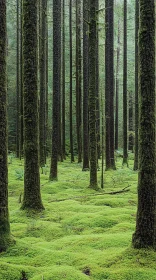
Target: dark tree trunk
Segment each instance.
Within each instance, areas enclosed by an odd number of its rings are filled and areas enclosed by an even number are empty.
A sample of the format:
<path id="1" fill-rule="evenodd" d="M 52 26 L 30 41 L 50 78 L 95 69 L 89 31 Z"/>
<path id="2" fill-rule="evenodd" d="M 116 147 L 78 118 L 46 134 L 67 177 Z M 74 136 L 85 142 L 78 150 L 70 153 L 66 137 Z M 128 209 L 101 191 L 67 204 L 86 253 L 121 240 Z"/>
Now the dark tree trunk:
<path id="1" fill-rule="evenodd" d="M 106 0 L 105 29 L 106 33 L 105 52 L 105 104 L 105 108 L 106 128 L 106 170 L 112 169 L 116 169 L 115 165 L 114 152 L 114 0 Z"/>
<path id="2" fill-rule="evenodd" d="M 61 82 L 60 84 L 61 78 L 61 66 L 60 68 L 61 62 L 61 0 L 53 0 L 53 104 L 52 135 L 52 150 L 51 161 L 50 176 L 50 180 L 57 180 L 57 172 L 58 152 L 58 148 L 60 127 L 60 96 Z"/>
<path id="3" fill-rule="evenodd" d="M 134 170 L 138 170 L 138 120 L 139 116 L 138 99 L 138 39 L 139 21 L 139 0 L 136 0 L 135 5 L 135 145 L 134 150 L 135 148 L 134 166 Z"/>
<path id="4" fill-rule="evenodd" d="M 73 116 L 72 104 L 73 96 L 72 92 L 73 88 L 72 75 L 72 64 L 73 60 L 72 51 L 72 0 L 69 0 L 69 31 L 70 35 L 69 33 L 70 40 L 69 38 L 70 42 L 69 40 L 70 48 L 70 110 L 69 114 L 70 122 L 70 148 L 71 158 L 71 162 L 74 162 L 74 158 L 73 143 L 73 118 L 72 114 Z"/>
<path id="5" fill-rule="evenodd" d="M 96 0 L 90 0 L 90 14 L 89 35 L 89 135 L 90 155 L 90 188 L 96 189 L 98 188 L 97 177 L 97 151 L 96 130 L 96 36 L 97 32 L 96 27 Z"/>
<path id="6" fill-rule="evenodd" d="M 128 162 L 127 141 L 128 137 L 127 136 L 127 0 L 124 0 L 124 40 L 124 45 L 123 62 L 123 164 L 127 164 L 128 166 Z"/>
<path id="7" fill-rule="evenodd" d="M 17 111 L 16 116 L 16 155 L 18 159 L 19 157 L 19 145 L 20 135 L 19 131 L 20 125 L 20 116 L 19 118 L 20 112 L 20 19 L 19 4 L 19 0 L 17 0 L 16 7 L 17 15 L 17 19 L 16 21 L 17 25 L 16 32 L 17 32 L 16 36 L 17 40 L 16 57 L 16 103 L 17 101 L 16 108 Z"/>
<path id="8" fill-rule="evenodd" d="M 101 155 L 100 146 L 100 106 L 99 89 L 99 33 L 98 29 L 99 29 L 98 25 L 99 19 L 98 21 L 99 5 L 99 0 L 97 0 L 96 3 L 96 7 L 97 23 L 97 32 L 96 49 L 96 126 L 97 142 L 97 157 L 99 160 Z"/>
<path id="9" fill-rule="evenodd" d="M 22 19 L 23 11 L 23 0 L 20 0 L 20 130 L 19 151 L 19 155 L 20 159 L 22 158 L 23 154 L 23 144 L 24 140 L 23 123 L 23 49 L 22 51 L 23 46 L 22 42 L 23 38 Z"/>
<path id="10" fill-rule="evenodd" d="M 65 75 L 65 0 L 63 0 L 62 3 L 62 148 L 63 158 L 66 159 L 66 147 L 65 130 L 65 109 L 66 105 L 65 92 L 65 80 L 66 82 Z"/>
<path id="11" fill-rule="evenodd" d="M 45 166 L 46 160 L 46 141 L 45 137 L 46 133 L 46 92 L 47 88 L 46 85 L 46 76 L 47 72 L 46 71 L 46 42 L 47 38 L 46 29 L 46 22 L 47 4 L 47 0 L 41 0 L 40 11 L 40 46 L 39 50 L 40 68 L 40 99 L 39 118 L 39 133 L 40 153 L 40 165 L 41 167 Z"/>
<path id="12" fill-rule="evenodd" d="M 119 118 L 118 120 L 119 102 L 119 71 L 120 55 L 120 21 L 118 21 L 118 40 L 117 44 L 118 42 L 117 49 L 117 56 L 116 73 L 116 104 L 115 109 L 116 107 L 115 112 L 115 150 L 118 150 L 118 126 Z"/>
<path id="13" fill-rule="evenodd" d="M 78 157 L 78 163 L 82 162 L 82 111 L 81 107 L 82 108 L 81 104 L 82 100 L 81 79 L 81 2 L 80 0 L 76 0 L 76 116 L 77 134 L 77 139 Z"/>
<path id="14" fill-rule="evenodd" d="M 156 173 L 155 168 L 156 164 L 155 145 L 155 9 L 154 0 L 140 0 L 140 17 L 139 40 L 139 165 L 138 188 L 138 205 L 136 226 L 136 230 L 133 236 L 133 247 L 138 248 L 155 247 L 156 243 L 156 231 L 155 227 L 156 215 Z"/>
<path id="15" fill-rule="evenodd" d="M 134 134 L 133 129 L 133 97 L 132 92 L 129 92 L 129 143 L 128 148 L 132 153 L 133 151 L 133 145 L 134 143 L 133 138 L 134 140 L 133 132 Z"/>
<path id="16" fill-rule="evenodd" d="M 88 101 L 89 83 L 89 59 L 88 55 L 89 49 L 89 26 L 87 22 L 89 22 L 89 0 L 84 0 L 83 3 L 83 168 L 82 170 L 84 171 L 89 170 L 89 140 L 88 121 Z"/>
<path id="17" fill-rule="evenodd" d="M 23 80 L 24 102 L 24 158 L 25 162 L 24 181 L 24 197 L 22 207 L 22 209 L 37 209 L 35 210 L 43 209 L 40 192 L 40 185 L 39 162 L 39 129 L 38 124 L 39 120 L 38 111 L 38 102 L 37 79 L 37 16 L 37 0 L 23 0 L 23 59 Z"/>
<path id="18" fill-rule="evenodd" d="M 10 233 L 10 228 L 8 208 L 8 178 L 7 155 L 7 94 L 6 90 L 7 86 L 6 65 L 6 9 L 6 2 L 5 0 L 1 0 L 0 3 L 0 9 L 1 13 L 0 20 L 0 73 L 0 127 L 1 131 L 0 136 L 0 252 L 6 250 L 9 245 Z"/>

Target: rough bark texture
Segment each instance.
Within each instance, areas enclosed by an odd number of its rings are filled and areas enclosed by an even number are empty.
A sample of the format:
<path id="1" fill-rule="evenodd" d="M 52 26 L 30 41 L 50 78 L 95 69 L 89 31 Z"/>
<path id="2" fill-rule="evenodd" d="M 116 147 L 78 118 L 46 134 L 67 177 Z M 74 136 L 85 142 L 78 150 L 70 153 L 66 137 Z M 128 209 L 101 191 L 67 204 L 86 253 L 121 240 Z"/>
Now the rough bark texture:
<path id="1" fill-rule="evenodd" d="M 139 21 L 139 0 L 136 0 L 135 5 L 135 146 L 134 150 L 135 154 L 134 161 L 134 170 L 138 170 L 138 117 L 139 113 L 138 108 L 138 39 Z"/>
<path id="2" fill-rule="evenodd" d="M 136 230 L 133 236 L 133 246 L 137 248 L 155 247 L 156 243 L 156 230 L 155 226 L 156 218 L 156 176 L 155 172 L 156 167 L 155 144 L 155 9 L 154 0 L 140 0 L 140 19 L 139 42 L 139 165 L 138 188 L 138 205 L 136 226 Z"/>
<path id="3" fill-rule="evenodd" d="M 97 151 L 96 130 L 96 36 L 97 32 L 96 27 L 96 0 L 90 0 L 90 14 L 89 35 L 89 134 L 90 154 L 90 187 L 96 189 L 98 188 L 97 179 Z"/>
<path id="4" fill-rule="evenodd" d="M 20 135 L 19 130 L 20 124 L 19 120 L 20 108 L 20 101 L 19 103 L 20 97 L 20 19 L 19 14 L 20 16 L 19 9 L 19 0 L 17 0 L 16 7 L 17 16 L 16 17 L 16 25 L 17 23 L 16 32 L 17 45 L 16 52 L 16 111 L 17 109 L 16 114 L 16 155 L 18 159 L 19 157 L 19 143 Z"/>
<path id="5" fill-rule="evenodd" d="M 40 189 L 39 159 L 39 130 L 38 123 L 39 119 L 38 114 L 38 103 L 37 80 L 37 0 L 23 0 L 23 81 L 24 103 L 24 159 L 25 163 L 24 180 L 24 197 L 22 207 L 22 209 L 43 209 L 41 198 Z"/>
<path id="6" fill-rule="evenodd" d="M 116 98 L 115 115 L 115 150 L 118 150 L 118 120 L 119 122 L 118 118 L 119 112 L 118 113 L 119 109 L 119 72 L 120 56 L 120 21 L 118 21 L 118 37 L 117 54 L 116 71 Z"/>
<path id="7" fill-rule="evenodd" d="M 73 95 L 72 91 L 73 89 L 72 72 L 72 64 L 73 60 L 72 51 L 72 0 L 70 0 L 69 5 L 69 34 L 70 40 L 69 38 L 70 50 L 70 107 L 69 112 L 70 110 L 69 114 L 70 120 L 70 148 L 71 158 L 71 162 L 74 162 L 74 158 L 73 143 L 73 118 L 72 114 L 73 116 L 72 108 L 73 104 L 72 106 Z"/>
<path id="8" fill-rule="evenodd" d="M 100 142 L 100 105 L 99 88 L 99 24 L 99 15 L 98 17 L 99 11 L 99 0 L 97 0 L 96 3 L 96 12 L 97 28 L 97 32 L 96 49 L 96 125 L 97 143 L 97 157 L 99 160 L 101 155 Z"/>
<path id="9" fill-rule="evenodd" d="M 40 19 L 40 46 L 39 50 L 40 66 L 40 99 L 39 118 L 39 129 L 40 157 L 40 165 L 42 168 L 45 164 L 46 154 L 46 141 L 45 137 L 46 131 L 46 89 L 47 91 L 46 82 L 46 73 L 47 75 L 46 68 L 46 42 L 47 38 L 46 29 L 46 22 L 47 4 L 47 0 L 41 0 Z"/>
<path id="10" fill-rule="evenodd" d="M 65 0 L 63 0 L 62 3 L 62 148 L 63 158 L 66 159 L 66 148 L 65 129 L 65 107 L 66 103 L 65 94 L 65 80 L 66 82 L 65 73 Z"/>
<path id="11" fill-rule="evenodd" d="M 128 148 L 132 153 L 133 151 L 133 145 L 134 143 L 133 138 L 134 140 L 133 131 L 133 96 L 132 92 L 129 92 L 129 137 Z"/>
<path id="12" fill-rule="evenodd" d="M 105 99 L 105 108 L 106 128 L 106 170 L 113 169 L 115 169 L 114 148 L 114 0 L 106 0 L 105 25 L 106 38 L 105 47 Z"/>
<path id="13" fill-rule="evenodd" d="M 85 171 L 89 169 L 89 140 L 88 121 L 88 102 L 89 84 L 89 59 L 88 55 L 89 49 L 89 26 L 87 22 L 89 22 L 89 2 L 88 0 L 84 0 L 83 3 L 83 169 L 81 170 Z"/>
<path id="14" fill-rule="evenodd" d="M 60 65 L 61 65 L 61 35 L 61 1 L 59 0 L 53 0 L 53 110 L 52 123 L 53 121 L 52 130 L 52 150 L 51 161 L 50 176 L 50 180 L 57 180 L 57 172 L 58 152 L 59 133 L 59 129 L 60 117 L 59 115 L 60 111 L 60 87 L 61 69 Z"/>
<path id="15" fill-rule="evenodd" d="M 0 9 L 1 13 L 0 18 L 0 252 L 6 250 L 9 244 L 10 234 L 10 227 L 8 209 L 8 178 L 7 157 L 7 109 L 6 111 L 7 105 L 7 87 L 6 80 L 7 82 L 6 71 L 6 2 L 5 0 L 1 0 L 0 3 Z"/>
<path id="16" fill-rule="evenodd" d="M 77 133 L 77 139 L 78 157 L 78 163 L 82 162 L 82 103 L 82 98 L 81 79 L 81 55 L 81 2 L 80 0 L 76 0 L 76 115 Z"/>
<path id="17" fill-rule="evenodd" d="M 19 150 L 19 154 L 20 160 L 23 156 L 23 144 L 24 140 L 23 123 L 23 52 L 22 48 L 23 34 L 22 24 L 23 6 L 23 0 L 20 0 L 20 81 L 21 79 L 20 84 L 20 131 Z"/>
<path id="18" fill-rule="evenodd" d="M 124 40 L 124 45 L 123 62 L 123 164 L 127 164 L 128 166 L 128 160 L 127 143 L 127 107 L 127 0 L 124 0 Z"/>

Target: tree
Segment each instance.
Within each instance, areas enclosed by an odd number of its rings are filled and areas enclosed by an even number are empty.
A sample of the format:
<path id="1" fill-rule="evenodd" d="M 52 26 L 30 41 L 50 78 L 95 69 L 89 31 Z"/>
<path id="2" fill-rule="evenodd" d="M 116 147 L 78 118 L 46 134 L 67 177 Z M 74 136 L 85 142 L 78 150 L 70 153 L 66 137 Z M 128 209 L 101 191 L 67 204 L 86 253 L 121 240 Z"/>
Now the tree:
<path id="1" fill-rule="evenodd" d="M 19 0 L 17 0 L 16 7 L 17 16 L 16 19 L 17 26 L 16 31 L 17 44 L 16 51 L 16 91 L 17 105 L 16 122 L 16 156 L 19 157 L 19 141 L 20 137 L 19 128 L 20 124 L 19 120 L 20 106 L 19 97 L 20 99 L 20 28 L 19 5 Z"/>
<path id="2" fill-rule="evenodd" d="M 76 0 L 76 115 L 77 133 L 77 139 L 78 157 L 78 161 L 79 163 L 82 162 L 82 112 L 82 105 L 81 107 L 82 99 L 81 80 L 81 2 L 80 0 Z"/>
<path id="3" fill-rule="evenodd" d="M 38 73 L 37 64 L 37 9 L 37 0 L 23 0 L 23 60 L 23 81 L 24 103 L 24 196 L 23 200 L 22 209 L 34 209 L 38 210 L 43 209 L 42 200 L 41 202 L 40 185 L 39 160 L 39 129 L 38 124 L 39 120 L 38 113 L 38 102 L 37 79 L 37 71 Z"/>
<path id="4" fill-rule="evenodd" d="M 96 24 L 96 0 L 90 0 L 90 14 L 89 35 L 89 131 L 90 163 L 90 187 L 94 189 L 98 189 L 97 176 L 97 151 L 96 130 L 96 39 L 97 35 Z"/>
<path id="5" fill-rule="evenodd" d="M 59 0 L 53 0 L 53 108 L 52 129 L 52 150 L 51 161 L 50 176 L 50 180 L 57 180 L 57 172 L 58 152 L 59 134 L 60 114 L 59 116 L 60 110 L 60 93 L 61 85 L 60 81 L 61 77 L 61 67 L 60 69 L 61 61 L 61 1 Z"/>
<path id="6" fill-rule="evenodd" d="M 139 110 L 138 105 L 138 39 L 139 21 L 139 0 L 136 0 L 135 5 L 135 145 L 134 150 L 135 148 L 134 166 L 134 170 L 138 170 L 138 113 L 139 115 L 138 108 Z"/>
<path id="7" fill-rule="evenodd" d="M 46 133 L 46 89 L 47 91 L 46 82 L 46 73 L 47 75 L 46 68 L 46 57 L 47 53 L 46 44 L 47 39 L 46 24 L 47 3 L 47 0 L 41 0 L 39 14 L 40 12 L 40 45 L 39 49 L 40 67 L 40 99 L 39 118 L 39 129 L 40 157 L 40 166 L 42 167 L 45 165 L 46 161 L 46 141 L 45 137 Z"/>
<path id="8" fill-rule="evenodd" d="M 155 169 L 156 165 L 155 144 L 155 7 L 154 0 L 140 0 L 140 16 L 139 39 L 139 164 L 138 187 L 138 204 L 136 225 L 136 229 L 133 238 L 133 246 L 136 248 L 154 247 L 156 239 L 155 220 L 156 222 L 156 204 L 155 200 L 156 190 L 156 173 Z"/>
<path id="9" fill-rule="evenodd" d="M 71 162 L 74 162 L 74 158 L 73 143 L 73 112 L 73 103 L 72 105 L 73 97 L 73 92 L 72 94 L 73 89 L 72 74 L 72 65 L 73 61 L 72 50 L 72 0 L 69 0 L 69 34 L 70 54 L 70 107 L 69 111 L 70 125 L 70 148 L 71 158 Z"/>
<path id="10" fill-rule="evenodd" d="M 89 143 L 88 138 L 89 140 L 88 121 L 88 102 L 89 84 L 89 58 L 88 54 L 89 50 L 89 24 L 88 26 L 89 18 L 89 2 L 88 0 L 84 0 L 83 3 L 83 169 L 81 170 L 85 171 L 89 169 Z"/>
<path id="11" fill-rule="evenodd" d="M 99 0 L 97 0 L 96 3 L 96 7 L 97 25 L 97 32 L 96 49 L 96 125 L 97 143 L 97 156 L 99 160 L 100 158 L 101 153 L 100 144 L 100 105 L 99 88 L 99 24 L 99 16 L 98 18 L 99 10 Z"/>
<path id="12" fill-rule="evenodd" d="M 124 0 L 124 37 L 123 41 L 124 45 L 123 60 L 123 164 L 127 164 L 128 166 L 128 160 L 127 143 L 127 107 L 127 0 Z"/>
<path id="13" fill-rule="evenodd" d="M 6 38 L 7 40 L 6 33 L 6 2 L 7 1 L 4 0 L 0 1 L 0 12 L 1 10 L 0 19 L 0 131 L 1 129 L 0 137 L 1 135 L 0 142 L 0 252 L 6 250 L 9 244 L 10 238 L 10 228 L 8 208 L 8 178 L 7 155 L 7 87 L 6 64 Z"/>
<path id="14" fill-rule="evenodd" d="M 66 79 L 65 74 L 65 0 L 63 0 L 62 3 L 62 152 L 64 160 L 66 157 L 66 147 L 65 130 L 65 105 L 66 101 L 65 90 L 65 83 Z"/>
<path id="15" fill-rule="evenodd" d="M 106 7 L 105 16 L 105 30 L 106 34 L 105 51 L 105 108 L 106 128 L 106 170 L 111 169 L 116 169 L 115 165 L 114 152 L 114 1 L 112 0 L 106 0 L 105 9 Z"/>

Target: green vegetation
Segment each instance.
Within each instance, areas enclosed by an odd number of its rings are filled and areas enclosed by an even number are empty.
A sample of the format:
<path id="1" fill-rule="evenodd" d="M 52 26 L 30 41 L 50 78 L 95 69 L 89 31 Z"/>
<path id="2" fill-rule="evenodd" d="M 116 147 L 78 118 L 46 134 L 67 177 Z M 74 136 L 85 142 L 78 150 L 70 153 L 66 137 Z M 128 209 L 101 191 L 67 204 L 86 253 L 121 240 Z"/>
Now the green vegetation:
<path id="1" fill-rule="evenodd" d="M 150 250 L 140 250 L 132 249 L 131 244 L 132 233 L 134 232 L 135 228 L 137 197 L 137 172 L 133 171 L 133 164 L 132 155 L 130 155 L 129 168 L 122 167 L 122 158 L 118 158 L 116 163 L 117 171 L 107 171 L 105 174 L 105 187 L 104 191 L 98 192 L 87 188 L 89 180 L 89 172 L 81 172 L 82 168 L 81 164 L 75 163 L 70 163 L 70 159 L 60 164 L 59 165 L 59 181 L 49 182 L 49 171 L 50 161 L 47 162 L 46 168 L 48 172 L 45 174 L 41 174 L 41 187 L 42 197 L 45 209 L 39 213 L 26 212 L 25 210 L 20 210 L 21 193 L 23 193 L 23 180 L 17 180 L 16 170 L 23 170 L 23 162 L 15 159 L 9 166 L 9 196 L 10 214 L 11 232 L 16 243 L 5 252 L 0 254 L 0 280 L 15 280 L 22 279 L 22 271 L 25 272 L 27 279 L 32 280 L 83 280 L 87 279 L 96 280 L 102 280 L 106 279 L 113 280 L 156 280 L 156 255 L 154 251 Z M 113 195 L 101 193 L 106 192 L 118 191 L 128 186 L 129 191 Z M 98 179 L 100 182 L 100 171 L 98 171 Z"/>

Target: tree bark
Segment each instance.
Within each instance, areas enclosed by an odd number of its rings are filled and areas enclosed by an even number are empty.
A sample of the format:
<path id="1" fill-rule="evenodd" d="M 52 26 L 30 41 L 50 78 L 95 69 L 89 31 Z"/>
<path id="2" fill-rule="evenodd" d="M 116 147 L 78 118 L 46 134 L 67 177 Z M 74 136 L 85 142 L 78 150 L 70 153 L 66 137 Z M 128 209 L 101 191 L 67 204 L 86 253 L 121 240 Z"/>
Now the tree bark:
<path id="1" fill-rule="evenodd" d="M 154 248 L 156 244 L 156 230 L 155 226 L 156 216 L 156 166 L 155 143 L 155 7 L 154 0 L 140 0 L 140 17 L 139 40 L 139 165 L 138 188 L 138 203 L 136 229 L 133 238 L 133 246 L 136 248 L 143 248 L 150 247 Z"/>
<path id="2" fill-rule="evenodd" d="M 23 0 L 23 60 L 23 81 L 24 103 L 24 196 L 23 200 L 22 209 L 34 209 L 38 210 L 43 209 L 42 200 L 41 202 L 40 185 L 39 160 L 39 126 L 38 105 L 37 76 L 37 65 L 38 67 L 37 58 L 37 10 L 37 0 Z"/>
<path id="3" fill-rule="evenodd" d="M 10 235 L 10 228 L 8 208 L 8 178 L 7 155 L 7 101 L 7 87 L 6 64 L 6 41 L 7 37 L 6 32 L 6 2 L 7 1 L 4 0 L 0 1 L 0 9 L 1 13 L 0 20 L 0 74 L 1 72 L 0 79 L 0 252 L 5 251 L 9 245 Z"/>

